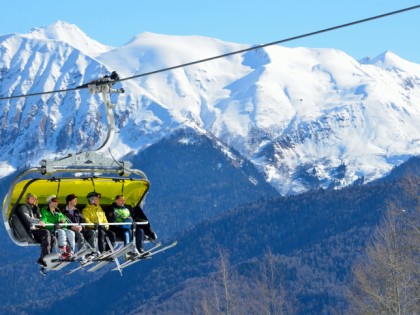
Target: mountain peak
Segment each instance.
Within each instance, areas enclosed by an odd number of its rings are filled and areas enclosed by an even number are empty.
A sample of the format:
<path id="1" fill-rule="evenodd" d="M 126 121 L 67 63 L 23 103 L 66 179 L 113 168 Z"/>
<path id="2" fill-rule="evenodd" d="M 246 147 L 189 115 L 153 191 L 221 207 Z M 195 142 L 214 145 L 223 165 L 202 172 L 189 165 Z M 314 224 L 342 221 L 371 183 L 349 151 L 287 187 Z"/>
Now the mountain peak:
<path id="1" fill-rule="evenodd" d="M 362 63 L 374 65 L 388 70 L 392 70 L 392 69 L 405 71 L 410 72 L 416 68 L 420 71 L 420 67 L 419 65 L 406 60 L 400 57 L 392 51 L 388 50 L 383 53 L 372 59 L 365 59 Z"/>
<path id="2" fill-rule="evenodd" d="M 44 27 L 33 28 L 30 33 L 24 34 L 22 35 L 28 38 L 42 40 L 55 40 L 67 43 L 87 55 L 96 56 L 109 51 L 112 47 L 104 45 L 91 38 L 83 32 L 80 28 L 73 24 L 63 21 L 59 20 L 54 23 L 48 26 Z"/>

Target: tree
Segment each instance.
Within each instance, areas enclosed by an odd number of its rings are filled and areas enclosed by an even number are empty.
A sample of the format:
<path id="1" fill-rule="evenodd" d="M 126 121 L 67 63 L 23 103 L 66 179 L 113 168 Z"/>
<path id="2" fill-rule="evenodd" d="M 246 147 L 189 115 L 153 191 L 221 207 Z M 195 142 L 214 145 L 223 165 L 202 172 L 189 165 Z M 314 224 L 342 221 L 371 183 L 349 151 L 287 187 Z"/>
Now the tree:
<path id="1" fill-rule="evenodd" d="M 240 275 L 237 269 L 229 265 L 229 256 L 227 252 L 219 250 L 220 259 L 217 272 L 212 275 L 211 280 L 211 285 L 207 286 L 207 290 L 203 294 L 197 313 L 206 315 L 221 314 L 232 315 L 241 314 L 257 314 L 274 315 L 293 314 L 291 304 L 294 302 L 288 297 L 286 297 L 286 293 L 281 284 L 282 278 L 278 267 L 278 263 L 275 256 L 269 251 L 259 260 L 254 262 L 248 273 L 254 274 L 252 276 Z"/>
<path id="2" fill-rule="evenodd" d="M 215 314 L 221 314 L 232 315 L 237 314 L 236 309 L 237 301 L 234 297 L 235 286 L 237 282 L 237 275 L 231 270 L 228 253 L 219 249 L 219 254 L 220 258 L 219 262 L 218 271 L 210 277 L 211 281 L 211 290 L 206 291 L 202 300 L 201 301 L 201 313 L 206 315 Z"/>
<path id="3" fill-rule="evenodd" d="M 390 205 L 388 212 L 382 223 L 375 231 L 372 242 L 367 246 L 366 256 L 359 261 L 353 269 L 354 281 L 348 293 L 349 299 L 349 310 L 351 314 L 420 314 L 420 261 L 419 257 L 420 231 L 420 213 L 418 208 L 413 212 L 402 210 L 397 210 L 394 205 Z"/>
<path id="4" fill-rule="evenodd" d="M 276 315 L 291 314 L 290 303 L 287 303 L 286 293 L 281 284 L 281 275 L 276 263 L 276 258 L 269 249 L 263 258 L 262 266 L 262 270 L 259 276 L 255 280 L 257 291 L 261 294 L 261 299 L 257 299 L 255 302 L 259 301 L 261 313 L 259 314 Z"/>

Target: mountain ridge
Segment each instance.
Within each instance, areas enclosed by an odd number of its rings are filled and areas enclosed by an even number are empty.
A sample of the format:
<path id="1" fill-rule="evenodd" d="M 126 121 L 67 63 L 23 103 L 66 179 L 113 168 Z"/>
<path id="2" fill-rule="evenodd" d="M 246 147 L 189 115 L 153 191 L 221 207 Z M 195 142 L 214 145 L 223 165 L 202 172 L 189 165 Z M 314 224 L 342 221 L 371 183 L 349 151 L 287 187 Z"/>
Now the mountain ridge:
<path id="1" fill-rule="evenodd" d="M 341 51 L 334 49 L 291 48 L 272 46 L 182 68 L 122 82 L 126 93 L 114 99 L 118 135 L 113 144 L 117 158 L 130 152 L 142 150 L 183 126 L 210 133 L 254 163 L 270 183 L 282 194 L 293 194 L 315 188 L 344 187 L 355 182 L 368 182 L 385 175 L 395 166 L 420 153 L 420 111 L 417 105 L 420 99 L 420 79 L 416 73 L 417 65 L 404 60 L 389 51 L 369 61 L 359 62 Z M 38 31 L 50 40 L 30 38 L 20 35 L 4 38 L 0 43 L 0 96 L 75 87 L 115 70 L 125 77 L 245 48 L 250 46 L 194 36 L 185 37 L 143 33 L 137 35 L 126 44 L 94 56 L 87 55 L 64 41 L 71 42 L 78 36 L 85 42 L 87 35 L 74 26 L 61 21 Z M 70 93 L 51 95 L 2 102 L 4 109 L 0 117 L 2 122 L 0 133 L 4 140 L 0 145 L 5 153 L 0 159 L 16 168 L 21 161 L 28 165 L 46 157 L 96 147 L 104 136 L 106 127 L 105 114 L 99 97 L 90 97 L 84 90 Z M 36 143 L 40 150 L 26 151 L 28 143 Z M 61 40 L 55 29 L 68 28 Z M 11 140 L 18 137 L 22 146 L 14 146 Z M 11 40 L 23 42 L 26 37 L 25 45 L 12 44 Z M 308 180 L 300 181 L 302 174 Z"/>
<path id="2" fill-rule="evenodd" d="M 221 252 L 228 252 L 229 272 L 238 272 L 242 277 L 239 283 L 230 283 L 231 291 L 238 285 L 240 293 L 249 298 L 247 286 L 256 290 L 252 285 L 265 252 L 270 251 L 281 273 L 280 280 L 283 288 L 293 300 L 297 309 L 293 314 L 315 314 L 335 312 L 344 313 L 347 305 L 345 290 L 351 278 L 351 269 L 356 258 L 362 255 L 366 243 L 391 204 L 414 213 L 419 189 L 419 158 L 414 158 L 407 164 L 403 164 L 405 175 L 396 179 L 374 181 L 364 186 L 347 187 L 340 190 L 314 190 L 299 195 L 273 198 L 248 203 L 200 223 L 178 235 L 179 244 L 165 255 L 153 257 L 159 268 L 147 261 L 136 267 L 125 269 L 124 281 L 115 273 L 106 273 L 99 283 L 113 283 L 113 290 L 100 291 L 106 305 L 98 301 L 93 304 L 88 293 L 93 292 L 98 284 L 92 283 L 83 288 L 74 296 L 51 305 L 49 311 L 61 305 L 71 312 L 100 310 L 109 315 L 118 310 L 135 314 L 167 314 L 174 310 L 184 313 L 195 313 L 200 306 L 200 298 L 210 295 L 216 284 L 213 276 L 217 271 Z M 75 306 L 72 301 L 80 299 L 81 303 Z M 395 172 L 401 173 L 397 166 Z"/>

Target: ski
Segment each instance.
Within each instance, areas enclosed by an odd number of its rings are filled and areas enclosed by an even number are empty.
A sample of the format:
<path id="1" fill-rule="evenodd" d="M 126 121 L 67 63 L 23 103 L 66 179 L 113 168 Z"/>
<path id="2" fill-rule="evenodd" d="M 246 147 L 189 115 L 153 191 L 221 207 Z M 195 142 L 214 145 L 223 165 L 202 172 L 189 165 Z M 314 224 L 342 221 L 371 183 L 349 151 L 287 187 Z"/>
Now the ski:
<path id="1" fill-rule="evenodd" d="M 118 258 L 128 253 L 129 252 L 136 251 L 136 249 L 135 244 L 131 242 L 127 245 L 112 253 L 107 255 L 104 257 L 98 257 L 98 258 L 94 260 L 99 262 L 94 266 L 89 269 L 88 268 L 88 272 L 93 272 L 101 268 L 109 263 L 114 261 L 117 265 L 118 267 L 119 263 Z"/>
<path id="2" fill-rule="evenodd" d="M 95 263 L 95 258 L 96 260 L 99 256 L 99 254 L 95 253 L 92 249 L 91 253 L 93 257 L 89 258 L 88 258 L 84 261 L 78 261 L 80 265 L 77 267 L 67 272 L 66 274 L 69 275 L 75 272 L 92 264 Z"/>
<path id="3" fill-rule="evenodd" d="M 103 253 L 94 258 L 90 259 L 86 262 L 80 262 L 80 266 L 71 270 L 66 274 L 69 275 L 79 270 L 87 267 L 95 263 L 96 263 L 96 265 L 87 271 L 94 271 L 100 268 L 110 262 L 115 260 L 118 257 L 125 254 L 125 253 L 131 251 L 132 247 L 131 243 L 126 246 L 119 247 L 118 249 L 109 252 Z"/>
<path id="4" fill-rule="evenodd" d="M 114 260 L 130 251 L 131 251 L 134 246 L 134 245 L 131 243 L 126 246 L 124 246 L 113 252 L 102 255 L 94 259 L 95 260 L 92 261 L 97 263 L 94 268 L 89 269 L 88 271 L 94 271 L 105 265 L 110 262 L 114 261 Z"/>
<path id="5" fill-rule="evenodd" d="M 122 264 L 120 266 L 113 269 L 111 270 L 113 271 L 117 271 L 117 270 L 121 272 L 123 268 L 124 268 L 134 261 L 138 261 L 142 259 L 146 259 L 146 255 L 147 257 L 151 257 L 151 253 L 153 252 L 163 244 L 159 243 L 157 245 L 140 254 L 136 254 L 138 255 L 132 257 L 127 260 Z"/>
<path id="6" fill-rule="evenodd" d="M 99 257 L 98 261 L 112 261 L 116 258 L 117 258 L 125 254 L 130 251 L 134 251 L 135 249 L 136 248 L 134 243 L 131 242 L 126 245 L 121 247 L 117 250 L 109 255 L 107 255 L 104 257 Z"/>
<path id="7" fill-rule="evenodd" d="M 74 261 L 72 260 L 63 260 L 59 258 L 59 254 L 55 253 L 52 253 L 45 256 L 44 259 L 47 265 L 46 267 L 42 267 L 41 270 L 43 270 L 43 273 L 46 274 L 46 272 L 53 270 L 56 271 L 60 270 L 72 262 Z"/>
<path id="8" fill-rule="evenodd" d="M 147 259 L 147 257 L 150 257 L 155 254 L 165 250 L 176 245 L 176 242 L 167 246 L 163 248 L 157 249 L 163 245 L 159 242 L 154 246 L 143 253 L 133 257 L 120 265 L 118 258 L 130 252 L 137 252 L 136 245 L 132 242 L 127 245 L 119 248 L 111 252 L 108 252 L 91 259 L 84 263 L 79 261 L 80 266 L 69 271 L 66 275 L 69 275 L 79 270 L 90 266 L 95 263 L 97 263 L 86 271 L 91 272 L 96 271 L 111 262 L 114 262 L 118 265 L 112 270 L 118 270 L 121 274 L 122 269 L 128 266 L 128 263 L 133 263 L 138 261 L 142 259 Z"/>
<path id="9" fill-rule="evenodd" d="M 121 270 L 129 266 L 142 260 L 151 258 L 154 255 L 164 251 L 173 247 L 177 245 L 177 241 L 174 241 L 174 242 L 168 245 L 156 250 L 156 246 L 149 250 L 139 255 L 132 258 L 131 258 L 122 264 L 121 264 L 118 269 L 117 267 L 111 270 L 115 271 L 117 270 L 121 272 Z"/>
<path id="10" fill-rule="evenodd" d="M 48 267 L 47 270 L 51 270 L 58 271 L 62 269 L 68 265 L 75 261 L 76 260 L 63 260 L 54 267 L 50 269 Z"/>
<path id="11" fill-rule="evenodd" d="M 80 262 L 79 260 L 80 266 L 78 266 L 78 267 L 71 270 L 66 273 L 68 275 L 69 275 L 75 272 L 92 264 L 95 262 L 93 259 L 92 259 L 85 262 Z"/>
<path id="12" fill-rule="evenodd" d="M 45 273 L 48 271 L 52 270 L 57 271 L 62 269 L 71 263 L 77 261 L 79 257 L 93 252 L 93 251 L 90 247 L 86 247 L 81 250 L 77 253 L 77 258 L 69 259 L 64 259 L 64 260 L 59 258 L 59 254 L 55 253 L 50 254 L 46 256 L 44 260 L 46 261 L 47 265 L 47 267 L 43 267 L 43 269 Z"/>
<path id="13" fill-rule="evenodd" d="M 124 247 L 123 246 L 116 249 L 113 248 L 111 251 L 102 253 L 103 254 L 95 255 L 97 257 L 94 257 L 85 262 L 83 262 L 79 261 L 80 265 L 76 268 L 73 269 L 66 273 L 69 275 L 96 262 L 97 263 L 103 263 L 107 262 L 112 261 L 114 256 L 124 249 Z M 109 246 L 112 248 L 112 245 Z"/>

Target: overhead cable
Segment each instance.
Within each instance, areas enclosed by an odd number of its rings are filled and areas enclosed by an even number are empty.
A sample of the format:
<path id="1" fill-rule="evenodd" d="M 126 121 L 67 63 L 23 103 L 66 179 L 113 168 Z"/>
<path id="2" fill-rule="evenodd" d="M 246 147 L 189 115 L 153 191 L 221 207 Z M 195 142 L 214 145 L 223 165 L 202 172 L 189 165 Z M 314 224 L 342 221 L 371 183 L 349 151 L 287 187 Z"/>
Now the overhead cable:
<path id="1" fill-rule="evenodd" d="M 340 29 L 386 17 L 398 14 L 420 8 L 420 5 L 414 6 L 398 10 L 375 16 L 351 22 L 320 30 L 296 36 L 272 42 L 264 44 L 258 45 L 224 54 L 203 59 L 157 70 L 139 74 L 129 77 L 119 79 L 114 82 L 124 81 L 151 75 L 172 70 L 189 66 L 230 56 L 254 50 L 260 49 L 265 47 L 279 44 L 315 35 Z M 0 100 L 4 100 L 25 97 L 56 93 L 79 90 L 87 88 L 86 84 L 78 87 L 60 90 L 56 90 L 44 92 L 33 93 L 4 97 L 0 97 Z"/>

